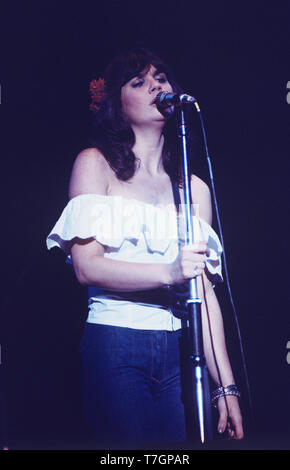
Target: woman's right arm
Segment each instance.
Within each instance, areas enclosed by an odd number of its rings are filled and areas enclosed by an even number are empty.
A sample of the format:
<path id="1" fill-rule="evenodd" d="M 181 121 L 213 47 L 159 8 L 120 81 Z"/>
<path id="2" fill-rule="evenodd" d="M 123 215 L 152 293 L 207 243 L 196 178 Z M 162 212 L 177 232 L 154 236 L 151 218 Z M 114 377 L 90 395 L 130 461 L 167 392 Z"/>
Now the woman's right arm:
<path id="1" fill-rule="evenodd" d="M 104 247 L 93 238 L 86 240 L 78 240 L 71 246 L 71 256 L 76 276 L 81 284 L 126 291 L 132 291 L 159 288 L 169 285 L 181 283 L 194 276 L 196 264 L 199 268 L 198 275 L 203 272 L 205 265 L 205 255 L 207 248 L 207 243 L 201 243 L 183 248 L 174 262 L 169 264 L 165 263 L 138 263 L 127 261 L 112 260 L 104 257 Z M 111 169 L 102 155 L 95 149 L 86 149 L 78 155 L 73 167 L 69 188 L 69 197 L 72 198 L 81 194 L 95 194 L 106 195 L 109 187 L 109 177 Z"/>

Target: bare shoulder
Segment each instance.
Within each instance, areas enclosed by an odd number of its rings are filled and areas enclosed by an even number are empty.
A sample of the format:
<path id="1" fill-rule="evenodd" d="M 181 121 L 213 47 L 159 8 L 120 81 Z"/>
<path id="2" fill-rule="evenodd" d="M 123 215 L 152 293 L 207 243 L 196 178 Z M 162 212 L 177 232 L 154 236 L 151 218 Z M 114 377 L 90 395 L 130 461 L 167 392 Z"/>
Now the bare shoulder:
<path id="1" fill-rule="evenodd" d="M 77 156 L 74 162 L 69 184 L 69 198 L 72 198 L 81 194 L 107 194 L 107 190 L 109 185 L 109 177 L 111 169 L 107 161 L 101 152 L 95 148 L 87 148 L 80 152 Z"/>
<path id="2" fill-rule="evenodd" d="M 209 187 L 201 178 L 194 174 L 192 174 L 191 177 L 191 189 L 192 193 L 197 194 L 195 195 L 200 194 L 201 197 L 209 197 L 210 195 L 210 191 Z"/>
<path id="3" fill-rule="evenodd" d="M 197 208 L 199 213 L 199 216 L 211 225 L 212 221 L 212 213 L 211 194 L 209 186 L 200 178 L 196 175 L 192 174 L 191 177 L 191 189 L 193 204 L 197 204 Z"/>

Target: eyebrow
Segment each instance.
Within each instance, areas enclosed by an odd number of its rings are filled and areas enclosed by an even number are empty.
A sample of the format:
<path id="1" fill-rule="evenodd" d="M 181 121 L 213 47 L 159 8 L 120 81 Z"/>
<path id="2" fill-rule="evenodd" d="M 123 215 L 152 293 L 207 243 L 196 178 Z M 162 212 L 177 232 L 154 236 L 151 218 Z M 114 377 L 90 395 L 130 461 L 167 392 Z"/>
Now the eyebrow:
<path id="1" fill-rule="evenodd" d="M 135 78 L 144 78 L 144 76 L 149 72 L 149 68 L 148 70 L 144 72 L 140 72 L 139 74 L 134 77 L 133 76 L 133 80 Z M 155 77 L 157 75 L 162 74 L 166 75 L 167 74 L 163 71 L 161 70 L 157 70 L 155 71 L 153 76 Z"/>

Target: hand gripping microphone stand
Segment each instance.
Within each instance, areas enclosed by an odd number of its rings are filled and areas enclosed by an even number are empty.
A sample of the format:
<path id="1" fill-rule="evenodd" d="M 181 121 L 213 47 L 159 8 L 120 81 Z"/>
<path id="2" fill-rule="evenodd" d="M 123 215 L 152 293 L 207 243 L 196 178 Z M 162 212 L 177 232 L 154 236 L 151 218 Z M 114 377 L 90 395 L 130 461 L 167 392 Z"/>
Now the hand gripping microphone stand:
<path id="1" fill-rule="evenodd" d="M 211 407 L 208 374 L 203 351 L 201 312 L 201 300 L 198 295 L 197 282 L 196 276 L 189 281 L 189 293 L 186 301 L 187 307 L 188 324 L 189 334 L 189 357 L 191 365 L 196 405 L 196 417 L 199 427 L 199 431 L 201 443 L 212 439 Z M 183 159 L 183 182 L 185 214 L 186 240 L 187 245 L 195 243 L 194 237 L 192 217 L 192 205 L 188 159 L 187 150 L 187 135 L 183 105 L 179 108 L 179 134 Z M 198 111 L 200 110 L 196 101 L 195 105 Z"/>

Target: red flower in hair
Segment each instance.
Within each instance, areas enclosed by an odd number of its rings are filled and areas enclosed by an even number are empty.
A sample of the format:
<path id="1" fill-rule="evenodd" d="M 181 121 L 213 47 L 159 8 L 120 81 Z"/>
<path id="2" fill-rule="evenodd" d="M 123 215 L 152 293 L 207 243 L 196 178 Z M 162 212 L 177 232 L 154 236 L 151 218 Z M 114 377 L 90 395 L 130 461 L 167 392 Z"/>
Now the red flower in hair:
<path id="1" fill-rule="evenodd" d="M 99 78 L 98 80 L 94 79 L 90 82 L 90 88 L 89 88 L 92 101 L 89 108 L 95 114 L 99 110 L 100 106 L 101 103 L 104 96 L 105 90 L 105 82 L 103 78 Z"/>

